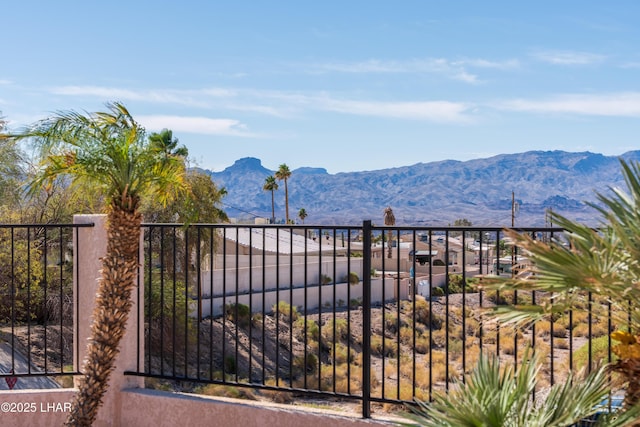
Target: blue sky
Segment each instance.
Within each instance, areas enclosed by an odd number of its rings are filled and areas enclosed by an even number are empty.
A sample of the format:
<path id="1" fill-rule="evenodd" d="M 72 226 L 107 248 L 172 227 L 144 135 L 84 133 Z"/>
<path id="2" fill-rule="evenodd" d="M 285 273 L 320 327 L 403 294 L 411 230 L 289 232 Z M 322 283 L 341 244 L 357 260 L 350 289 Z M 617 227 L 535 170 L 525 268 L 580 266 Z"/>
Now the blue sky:
<path id="1" fill-rule="evenodd" d="M 301 166 L 324 167 L 331 173 L 380 169 L 448 159 L 463 160 L 533 150 L 591 151 L 615 156 L 640 147 L 640 1 L 394 1 L 125 1 L 8 1 L 2 4 L 2 65 L 0 69 L 0 110 L 13 130 L 60 110 L 100 111 L 108 101 L 121 101 L 149 131 L 171 128 L 199 166 L 220 171 L 241 157 L 257 157 L 271 170 L 286 162 L 292 170 Z"/>

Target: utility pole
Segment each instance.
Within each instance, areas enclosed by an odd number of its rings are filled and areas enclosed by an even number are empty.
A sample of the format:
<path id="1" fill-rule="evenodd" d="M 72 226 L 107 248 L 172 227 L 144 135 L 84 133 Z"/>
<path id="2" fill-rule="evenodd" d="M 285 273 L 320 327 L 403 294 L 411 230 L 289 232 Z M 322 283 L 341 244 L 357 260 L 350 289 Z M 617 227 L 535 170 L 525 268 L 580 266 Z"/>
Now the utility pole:
<path id="1" fill-rule="evenodd" d="M 517 261 L 516 251 L 516 247 L 512 245 L 511 254 L 511 274 L 513 278 L 515 274 L 516 265 Z M 513 190 L 512 192 L 511 217 L 511 227 L 514 228 L 515 224 L 516 207 L 515 194 Z"/>
<path id="2" fill-rule="evenodd" d="M 512 195 L 511 214 L 511 227 L 513 228 L 515 225 L 515 218 L 516 208 L 515 199 L 515 195 L 514 191 L 512 191 Z"/>

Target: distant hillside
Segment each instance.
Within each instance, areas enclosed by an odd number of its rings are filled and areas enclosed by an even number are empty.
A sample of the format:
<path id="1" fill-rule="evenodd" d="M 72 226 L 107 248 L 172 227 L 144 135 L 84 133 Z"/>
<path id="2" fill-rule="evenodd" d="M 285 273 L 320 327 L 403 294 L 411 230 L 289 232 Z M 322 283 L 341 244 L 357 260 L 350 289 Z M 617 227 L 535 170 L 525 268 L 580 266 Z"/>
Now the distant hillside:
<path id="1" fill-rule="evenodd" d="M 301 168 L 294 170 L 288 182 L 289 192 L 290 216 L 297 219 L 298 210 L 303 207 L 308 215 L 306 224 L 341 225 L 357 225 L 367 218 L 381 225 L 385 206 L 393 207 L 397 225 L 447 225 L 462 217 L 479 226 L 508 226 L 511 222 L 511 194 L 513 190 L 519 207 L 515 225 L 528 226 L 545 226 L 545 211 L 550 208 L 571 218 L 594 224 L 597 217 L 593 209 L 585 205 L 585 201 L 596 202 L 595 192 L 608 192 L 608 187 L 624 187 L 618 158 L 589 152 L 533 151 L 466 161 L 444 161 L 373 171 L 330 174 L 323 168 Z M 230 217 L 249 219 L 252 214 L 265 217 L 271 217 L 271 194 L 262 190 L 265 178 L 276 172 L 263 167 L 258 158 L 242 158 L 221 172 L 208 172 L 218 185 L 226 187 L 225 208 Z M 280 181 L 280 188 L 276 193 L 276 218 L 284 218 L 284 185 Z M 632 151 L 620 156 L 627 160 L 640 160 L 640 151 Z"/>

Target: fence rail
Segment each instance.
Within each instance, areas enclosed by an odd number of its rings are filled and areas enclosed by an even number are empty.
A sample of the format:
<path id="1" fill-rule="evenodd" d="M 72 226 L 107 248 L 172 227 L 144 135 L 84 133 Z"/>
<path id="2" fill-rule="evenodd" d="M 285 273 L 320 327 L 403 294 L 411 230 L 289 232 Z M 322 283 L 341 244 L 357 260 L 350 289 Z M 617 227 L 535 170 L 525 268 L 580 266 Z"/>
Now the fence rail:
<path id="1" fill-rule="evenodd" d="M 137 370 L 128 374 L 170 381 L 192 389 L 199 385 L 247 387 L 284 402 L 303 395 L 360 402 L 363 417 L 370 417 L 371 403 L 395 405 L 419 399 L 431 399 L 435 391 L 447 389 L 473 367 L 480 354 L 498 353 L 504 362 L 517 364 L 525 347 L 533 347 L 545 360 L 541 388 L 560 382 L 570 370 L 592 366 L 599 359 L 610 360 L 611 306 L 594 304 L 519 332 L 482 323 L 482 310 L 497 304 L 523 302 L 542 303 L 548 294 L 478 292 L 477 281 L 486 274 L 508 276 L 527 264 L 526 256 L 510 245 L 502 228 L 455 227 L 377 227 L 366 221 L 360 226 L 250 225 L 215 225 L 144 224 L 144 237 L 144 335 L 138 338 L 145 355 Z M 539 240 L 562 238 L 561 228 L 521 228 Z"/>
<path id="2" fill-rule="evenodd" d="M 482 322 L 483 309 L 506 303 L 544 303 L 550 296 L 543 293 L 480 292 L 476 284 L 486 275 L 509 276 L 528 264 L 527 256 L 511 245 L 502 228 L 456 227 L 379 227 L 366 220 L 361 226 L 182 224 L 144 224 L 138 299 L 143 309 L 137 317 L 138 365 L 125 374 L 146 377 L 157 386 L 205 391 L 222 386 L 287 402 L 302 397 L 344 401 L 360 407 L 363 417 L 370 417 L 372 405 L 400 405 L 417 399 L 428 400 L 438 391 L 445 391 L 473 367 L 480 354 L 498 354 L 504 363 L 518 364 L 526 347 L 533 347 L 544 362 L 539 391 L 563 380 L 569 371 L 611 360 L 609 332 L 614 329 L 612 307 L 586 294 L 584 307 L 517 332 Z M 82 248 L 77 247 L 79 228 L 89 224 L 29 225 L 0 225 L 0 290 L 0 377 L 12 378 L 72 375 L 78 373 L 78 314 L 77 289 L 74 279 L 82 262 Z M 563 239 L 563 230 L 556 228 L 523 228 L 518 230 L 541 240 Z"/>

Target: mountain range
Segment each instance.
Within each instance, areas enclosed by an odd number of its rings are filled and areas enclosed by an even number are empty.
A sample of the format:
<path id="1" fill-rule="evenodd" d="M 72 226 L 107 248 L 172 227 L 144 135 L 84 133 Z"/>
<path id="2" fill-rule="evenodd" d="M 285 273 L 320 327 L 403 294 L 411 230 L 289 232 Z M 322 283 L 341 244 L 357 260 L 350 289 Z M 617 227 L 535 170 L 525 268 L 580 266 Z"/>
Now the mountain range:
<path id="1" fill-rule="evenodd" d="M 312 225 L 359 225 L 368 218 L 378 225 L 383 223 L 384 208 L 392 207 L 398 226 L 447 226 L 459 219 L 466 219 L 476 226 L 510 226 L 512 219 L 512 196 L 517 207 L 514 221 L 516 226 L 548 226 L 546 212 L 550 209 L 574 220 L 596 225 L 599 219 L 597 211 L 586 203 L 597 203 L 596 193 L 610 194 L 610 187 L 626 188 L 621 171 L 620 158 L 628 161 L 640 161 L 640 151 L 631 151 L 619 156 L 608 156 L 590 152 L 530 151 L 525 153 L 499 155 L 488 158 L 465 161 L 447 160 L 379 170 L 330 174 L 323 168 L 304 167 L 293 170 L 288 180 L 290 217 L 299 222 L 298 211 L 303 207 L 308 215 L 304 223 Z M 263 190 L 265 179 L 276 172 L 265 168 L 257 158 L 247 157 L 238 160 L 221 172 L 206 171 L 217 185 L 227 190 L 223 208 L 230 217 L 242 220 L 251 220 L 256 217 L 271 218 L 271 193 Z M 285 216 L 284 183 L 280 181 L 275 196 L 276 220 L 282 220 Z"/>

